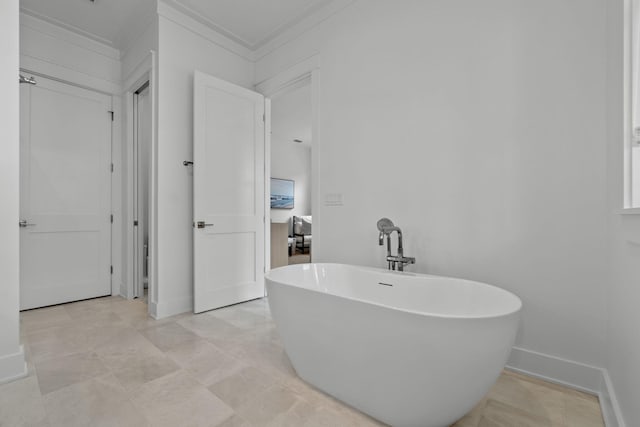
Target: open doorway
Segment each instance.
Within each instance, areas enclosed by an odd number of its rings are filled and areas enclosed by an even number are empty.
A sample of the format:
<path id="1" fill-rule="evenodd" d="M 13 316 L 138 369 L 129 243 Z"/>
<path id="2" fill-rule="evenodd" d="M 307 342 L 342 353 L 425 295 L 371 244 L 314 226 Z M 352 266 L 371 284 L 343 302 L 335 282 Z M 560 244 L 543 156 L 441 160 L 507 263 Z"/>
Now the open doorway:
<path id="1" fill-rule="evenodd" d="M 149 83 L 148 80 L 133 93 L 133 191 L 134 195 L 133 202 L 134 231 L 133 235 L 134 253 L 133 267 L 134 297 L 142 299 L 146 302 L 149 279 L 149 261 L 150 187 L 150 173 L 152 126 L 152 110 Z"/>
<path id="2" fill-rule="evenodd" d="M 312 216 L 311 212 L 312 190 L 312 93 L 310 76 L 278 93 L 271 101 L 271 133 L 270 156 L 271 186 L 271 269 L 285 265 L 311 262 L 312 254 Z"/>

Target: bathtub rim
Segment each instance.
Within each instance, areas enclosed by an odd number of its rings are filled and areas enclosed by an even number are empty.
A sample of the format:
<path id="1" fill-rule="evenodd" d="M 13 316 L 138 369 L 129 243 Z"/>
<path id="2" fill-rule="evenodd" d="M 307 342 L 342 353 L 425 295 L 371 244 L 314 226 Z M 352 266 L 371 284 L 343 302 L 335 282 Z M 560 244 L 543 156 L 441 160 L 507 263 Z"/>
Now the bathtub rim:
<path id="1" fill-rule="evenodd" d="M 501 287 L 483 282 L 450 276 L 445 276 L 421 273 L 393 271 L 377 267 L 363 266 L 354 264 L 334 263 L 306 263 L 304 264 L 295 264 L 279 267 L 266 272 L 264 276 L 267 287 L 272 283 L 282 286 L 286 286 L 304 290 L 322 295 L 328 295 L 360 303 L 372 305 L 386 309 L 399 311 L 420 316 L 433 318 L 463 320 L 494 319 L 518 315 L 522 312 L 523 304 L 521 298 L 512 292 Z M 371 271 L 394 275 L 398 275 L 412 277 L 427 277 L 451 279 L 477 284 L 496 289 L 509 295 L 517 301 L 517 308 L 495 314 L 479 315 L 463 315 L 435 313 L 426 311 L 421 311 L 394 306 L 364 299 L 341 295 L 312 288 L 301 286 L 291 283 L 279 281 L 269 277 L 271 272 L 279 270 L 302 268 L 309 265 L 316 266 L 339 266 Z"/>

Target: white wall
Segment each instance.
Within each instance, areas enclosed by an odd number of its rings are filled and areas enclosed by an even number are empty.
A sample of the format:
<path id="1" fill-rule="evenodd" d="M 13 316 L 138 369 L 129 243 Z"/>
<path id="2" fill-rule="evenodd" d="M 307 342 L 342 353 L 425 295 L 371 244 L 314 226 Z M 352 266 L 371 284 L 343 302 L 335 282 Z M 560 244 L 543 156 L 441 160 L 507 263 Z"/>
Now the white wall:
<path id="1" fill-rule="evenodd" d="M 123 49 L 121 56 L 121 63 L 122 69 L 121 73 L 123 81 L 126 81 L 132 77 L 140 67 L 146 67 L 145 60 L 152 50 L 157 51 L 158 47 L 158 18 L 156 13 L 154 15 L 139 38 L 134 41 Z M 123 90 L 128 90 L 128 87 L 124 87 Z"/>
<path id="2" fill-rule="evenodd" d="M 608 0 L 608 49 L 609 53 L 608 108 L 609 125 L 608 130 L 609 202 L 611 226 L 612 270 L 612 280 L 607 283 L 609 323 L 608 328 L 607 355 L 607 367 L 617 400 L 628 427 L 640 425 L 640 408 L 638 404 L 640 396 L 640 337 L 638 330 L 640 323 L 640 311 L 638 307 L 640 299 L 640 215 L 621 215 L 620 210 L 623 206 L 623 145 L 625 138 L 625 124 L 624 120 L 623 65 L 624 28 L 623 21 L 623 0 Z M 635 184 L 640 186 L 640 181 L 636 180 Z"/>
<path id="3" fill-rule="evenodd" d="M 195 69 L 245 87 L 252 87 L 254 70 L 253 63 L 228 51 L 172 20 L 176 19 L 174 11 L 161 7 L 159 23 L 158 94 L 157 178 L 158 182 L 157 209 L 158 260 L 157 267 L 157 301 L 151 301 L 151 310 L 157 318 L 193 310 L 193 214 L 192 169 L 183 165 L 183 160 L 193 160 L 193 76 Z M 179 17 L 179 22 L 187 23 L 190 28 L 198 27 L 198 23 L 185 17 Z"/>
<path id="4" fill-rule="evenodd" d="M 319 157 L 319 187 L 314 222 L 314 258 L 318 261 L 336 261 L 384 267 L 384 248 L 377 246 L 376 220 L 386 215 L 404 230 L 406 254 L 418 260 L 409 270 L 462 277 L 489 282 L 513 291 L 525 301 L 517 347 L 594 366 L 604 366 L 606 349 L 606 284 L 608 275 L 605 121 L 606 80 L 605 13 L 604 0 L 467 1 L 394 2 L 375 0 L 355 3 L 312 30 L 258 61 L 255 81 L 260 82 L 313 55 L 319 53 L 319 138 L 313 154 Z M 343 207 L 324 206 L 322 202 L 327 193 L 344 194 Z"/>
<path id="5" fill-rule="evenodd" d="M 2 144 L 2 154 L 0 158 L 0 200 L 2 200 L 0 211 L 0 269 L 3 283 L 0 287 L 0 383 L 26 374 L 26 369 L 23 351 L 19 339 L 19 229 L 17 225 L 19 218 L 19 107 L 19 87 L 17 81 L 19 70 L 19 45 L 18 0 L 0 1 L 0 92 L 4 101 L 0 104 L 0 140 Z"/>

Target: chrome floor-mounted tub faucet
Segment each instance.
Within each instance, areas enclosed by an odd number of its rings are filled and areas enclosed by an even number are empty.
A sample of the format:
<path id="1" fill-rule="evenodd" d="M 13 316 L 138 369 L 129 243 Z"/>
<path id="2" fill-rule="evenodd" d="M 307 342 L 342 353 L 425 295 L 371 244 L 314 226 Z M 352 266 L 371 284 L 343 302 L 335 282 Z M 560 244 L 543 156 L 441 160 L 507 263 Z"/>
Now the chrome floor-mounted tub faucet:
<path id="1" fill-rule="evenodd" d="M 386 259 L 388 263 L 388 270 L 394 270 L 403 271 L 405 264 L 415 264 L 415 258 L 411 257 L 405 257 L 403 253 L 403 243 L 402 232 L 400 228 L 394 225 L 394 224 L 389 218 L 381 218 L 377 223 L 377 227 L 379 231 L 379 245 L 383 246 L 385 235 L 387 239 L 387 255 Z M 398 233 L 398 244 L 397 255 L 391 255 L 391 235 L 394 231 Z"/>

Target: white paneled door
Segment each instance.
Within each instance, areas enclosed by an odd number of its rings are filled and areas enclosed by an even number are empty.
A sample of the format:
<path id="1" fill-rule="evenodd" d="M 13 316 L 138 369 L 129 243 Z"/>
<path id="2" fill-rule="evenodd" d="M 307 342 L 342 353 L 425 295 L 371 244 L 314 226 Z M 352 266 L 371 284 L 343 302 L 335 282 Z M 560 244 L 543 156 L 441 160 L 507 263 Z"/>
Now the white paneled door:
<path id="1" fill-rule="evenodd" d="M 111 294 L 110 254 L 111 250 L 110 182 L 111 176 L 111 97 L 106 95 L 37 76 L 37 85 L 21 84 L 21 113 L 20 242 L 20 309 L 28 309 Z"/>
<path id="2" fill-rule="evenodd" d="M 265 101 L 262 95 L 196 71 L 194 81 L 194 312 L 197 313 L 264 296 L 264 280 L 265 162 Z"/>

